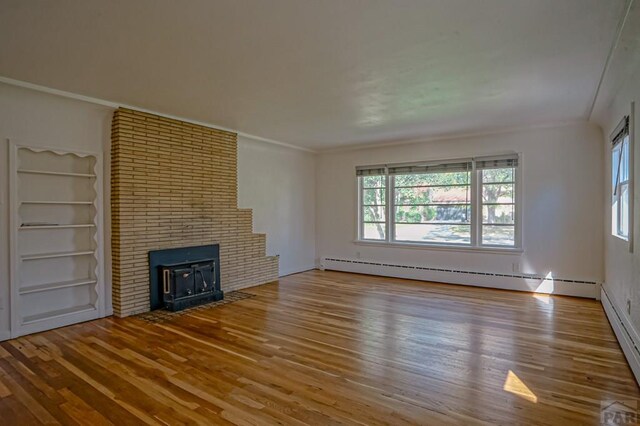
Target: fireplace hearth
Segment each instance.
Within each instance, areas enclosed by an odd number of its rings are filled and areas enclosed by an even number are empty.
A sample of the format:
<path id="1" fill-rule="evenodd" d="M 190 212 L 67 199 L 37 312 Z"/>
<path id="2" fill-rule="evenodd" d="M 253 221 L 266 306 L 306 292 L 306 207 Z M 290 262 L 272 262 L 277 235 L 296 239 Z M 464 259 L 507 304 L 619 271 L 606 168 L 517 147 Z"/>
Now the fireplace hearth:
<path id="1" fill-rule="evenodd" d="M 162 308 L 172 311 L 177 311 L 204 303 L 223 299 L 223 293 L 220 288 L 219 253 L 219 244 L 211 245 L 149 251 L 150 277 L 150 306 L 152 310 Z"/>

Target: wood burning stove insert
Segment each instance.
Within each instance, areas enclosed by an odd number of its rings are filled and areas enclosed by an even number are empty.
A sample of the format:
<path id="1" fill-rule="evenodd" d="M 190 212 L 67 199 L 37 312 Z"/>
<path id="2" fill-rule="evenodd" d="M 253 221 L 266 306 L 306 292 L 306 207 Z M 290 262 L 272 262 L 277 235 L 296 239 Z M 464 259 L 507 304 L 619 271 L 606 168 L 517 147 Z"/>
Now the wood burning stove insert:
<path id="1" fill-rule="evenodd" d="M 153 251 L 149 252 L 150 274 L 150 295 L 151 309 L 165 308 L 172 311 L 176 311 L 211 301 L 223 299 L 223 293 L 220 289 L 219 254 L 219 245 L 212 245 Z"/>

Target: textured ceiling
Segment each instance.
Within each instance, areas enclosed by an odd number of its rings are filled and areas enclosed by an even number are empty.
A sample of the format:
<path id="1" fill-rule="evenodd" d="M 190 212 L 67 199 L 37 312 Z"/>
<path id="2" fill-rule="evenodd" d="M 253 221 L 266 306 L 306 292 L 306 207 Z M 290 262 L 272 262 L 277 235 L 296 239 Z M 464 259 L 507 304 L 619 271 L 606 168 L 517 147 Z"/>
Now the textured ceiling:
<path id="1" fill-rule="evenodd" d="M 626 1 L 622 0 L 334 0 L 320 1 L 298 0 L 59 0 L 55 1 L 3 0 L 0 4 L 0 76 L 210 123 L 308 148 L 320 149 L 355 144 L 486 131 L 491 129 L 586 119 Z"/>

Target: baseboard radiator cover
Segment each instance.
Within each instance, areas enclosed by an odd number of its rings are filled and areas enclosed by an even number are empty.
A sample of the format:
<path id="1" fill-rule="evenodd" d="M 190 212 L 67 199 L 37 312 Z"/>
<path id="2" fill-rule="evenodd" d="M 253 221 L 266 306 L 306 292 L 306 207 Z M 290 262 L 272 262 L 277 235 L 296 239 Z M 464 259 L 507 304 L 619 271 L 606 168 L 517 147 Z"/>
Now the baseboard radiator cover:
<path id="1" fill-rule="evenodd" d="M 600 284 L 595 281 L 589 281 L 560 278 L 529 274 L 516 274 L 496 273 L 424 266 L 398 264 L 394 263 L 324 257 L 321 261 L 321 269 L 418 280 L 492 288 L 549 294 L 555 294 L 597 299 L 600 297 Z"/>
<path id="2" fill-rule="evenodd" d="M 603 285 L 601 291 L 601 302 L 607 317 L 614 331 L 616 337 L 620 345 L 637 382 L 640 384 L 640 336 L 633 325 L 613 299 L 611 299 L 605 289 L 606 285 Z"/>

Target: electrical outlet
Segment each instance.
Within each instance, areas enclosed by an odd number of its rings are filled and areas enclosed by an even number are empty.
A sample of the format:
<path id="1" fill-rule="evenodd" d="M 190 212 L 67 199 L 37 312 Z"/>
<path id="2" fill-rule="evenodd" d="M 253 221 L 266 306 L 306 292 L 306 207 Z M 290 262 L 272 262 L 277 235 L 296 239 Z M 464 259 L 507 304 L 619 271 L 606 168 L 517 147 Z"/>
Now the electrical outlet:
<path id="1" fill-rule="evenodd" d="M 361 258 L 361 254 L 358 250 L 358 252 L 356 252 L 356 258 L 359 259 Z"/>
<path id="2" fill-rule="evenodd" d="M 516 273 L 519 273 L 520 271 L 520 263 L 518 262 L 514 262 L 512 265 L 512 271 Z"/>
<path id="3" fill-rule="evenodd" d="M 631 313 L 631 300 L 629 299 L 627 299 L 626 307 L 627 311 L 627 313 L 630 317 Z"/>

